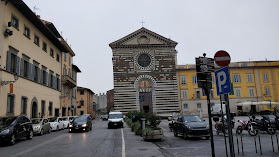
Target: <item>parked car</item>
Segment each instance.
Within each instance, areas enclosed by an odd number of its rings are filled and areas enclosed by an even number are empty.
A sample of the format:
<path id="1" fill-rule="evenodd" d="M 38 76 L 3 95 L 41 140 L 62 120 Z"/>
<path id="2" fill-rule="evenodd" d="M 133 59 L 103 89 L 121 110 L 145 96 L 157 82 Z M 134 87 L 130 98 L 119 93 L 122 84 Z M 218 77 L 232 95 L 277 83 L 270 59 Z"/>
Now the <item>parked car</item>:
<path id="1" fill-rule="evenodd" d="M 32 124 L 34 134 L 38 134 L 43 135 L 45 133 L 50 133 L 51 131 L 50 123 L 49 123 L 48 119 L 42 118 L 33 118 L 35 119 L 31 119 L 31 120 L 33 124 L 33 126 Z"/>
<path id="2" fill-rule="evenodd" d="M 103 115 L 102 118 L 102 120 L 107 121 L 108 120 L 108 116 L 107 115 Z"/>
<path id="3" fill-rule="evenodd" d="M 74 119 L 73 122 L 72 121 L 69 125 L 69 132 L 80 131 L 87 131 L 92 130 L 92 120 L 91 116 L 81 116 L 79 117 Z"/>
<path id="4" fill-rule="evenodd" d="M 114 126 L 118 127 L 118 126 L 122 128 L 123 128 L 123 117 L 122 112 L 111 112 L 109 113 L 108 122 L 108 129 L 109 129 Z"/>
<path id="5" fill-rule="evenodd" d="M 183 135 L 183 138 L 186 139 L 189 137 L 204 137 L 207 139 L 211 138 L 210 137 L 210 132 L 209 125 L 202 120 L 198 115 L 191 115 L 187 114 L 185 115 L 179 115 L 177 119 L 178 120 L 174 122 L 173 130 L 174 134 L 174 136 L 178 136 L 179 134 Z"/>
<path id="6" fill-rule="evenodd" d="M 69 116 L 69 122 L 71 122 L 76 118 L 79 116 Z"/>
<path id="7" fill-rule="evenodd" d="M 63 126 L 64 128 L 68 128 L 69 126 L 70 121 L 70 117 L 68 116 L 64 116 L 66 117 L 62 117 L 63 123 L 64 123 Z"/>
<path id="8" fill-rule="evenodd" d="M 48 118 L 48 119 L 50 123 L 51 129 L 54 131 L 59 131 L 60 129 L 64 129 L 64 123 L 61 117 L 51 117 L 53 118 Z"/>
<path id="9" fill-rule="evenodd" d="M 32 123 L 30 119 L 25 116 L 13 116 L 11 117 L 0 117 L 0 141 L 8 142 L 10 145 L 14 145 L 15 144 L 17 139 L 23 138 L 25 137 L 28 139 L 32 139 L 33 137 L 33 132 Z"/>

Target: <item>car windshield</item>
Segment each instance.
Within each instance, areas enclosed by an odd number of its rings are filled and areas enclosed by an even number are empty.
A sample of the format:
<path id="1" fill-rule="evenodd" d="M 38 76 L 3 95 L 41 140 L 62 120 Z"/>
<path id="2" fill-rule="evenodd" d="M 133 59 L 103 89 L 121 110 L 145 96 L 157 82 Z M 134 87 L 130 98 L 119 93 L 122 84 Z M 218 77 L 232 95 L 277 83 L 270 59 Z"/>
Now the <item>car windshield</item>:
<path id="1" fill-rule="evenodd" d="M 122 114 L 109 114 L 109 119 L 123 118 Z"/>
<path id="2" fill-rule="evenodd" d="M 202 122 L 202 120 L 199 116 L 195 115 L 185 115 L 183 116 L 184 122 Z"/>
<path id="3" fill-rule="evenodd" d="M 108 116 L 107 115 L 103 115 L 103 118 L 107 118 Z"/>
<path id="4" fill-rule="evenodd" d="M 74 122 L 87 122 L 87 117 L 78 117 L 80 118 L 76 118 L 75 117 Z"/>
<path id="5" fill-rule="evenodd" d="M 18 117 L 0 117 L 0 125 L 9 125 L 13 123 L 16 119 Z"/>
<path id="6" fill-rule="evenodd" d="M 55 122 L 57 118 L 58 117 L 52 117 L 54 118 L 49 118 L 49 122 Z"/>
<path id="7" fill-rule="evenodd" d="M 32 119 L 32 123 L 35 124 L 39 124 L 42 119 Z"/>
<path id="8" fill-rule="evenodd" d="M 65 117 L 61 119 L 64 121 L 68 121 L 68 119 L 69 118 Z"/>

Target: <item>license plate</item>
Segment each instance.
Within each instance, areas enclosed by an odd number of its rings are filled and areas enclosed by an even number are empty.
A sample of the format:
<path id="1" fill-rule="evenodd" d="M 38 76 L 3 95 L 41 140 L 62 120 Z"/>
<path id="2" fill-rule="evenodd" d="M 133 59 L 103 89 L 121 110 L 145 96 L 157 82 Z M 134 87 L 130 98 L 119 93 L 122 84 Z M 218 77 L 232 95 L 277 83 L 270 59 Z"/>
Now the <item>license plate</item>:
<path id="1" fill-rule="evenodd" d="M 117 125 L 117 123 L 114 123 L 114 125 Z"/>
<path id="2" fill-rule="evenodd" d="M 79 129 L 77 126 L 75 129 Z"/>

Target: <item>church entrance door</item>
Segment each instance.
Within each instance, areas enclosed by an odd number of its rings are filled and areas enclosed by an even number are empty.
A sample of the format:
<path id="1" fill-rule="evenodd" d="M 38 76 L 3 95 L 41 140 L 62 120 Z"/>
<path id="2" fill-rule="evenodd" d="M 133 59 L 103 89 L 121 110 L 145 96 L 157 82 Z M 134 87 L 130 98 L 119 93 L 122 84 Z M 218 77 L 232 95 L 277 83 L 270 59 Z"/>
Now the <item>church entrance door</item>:
<path id="1" fill-rule="evenodd" d="M 140 111 L 143 112 L 147 113 L 148 112 L 153 112 L 152 107 L 152 92 L 140 92 L 139 95 L 140 107 Z"/>

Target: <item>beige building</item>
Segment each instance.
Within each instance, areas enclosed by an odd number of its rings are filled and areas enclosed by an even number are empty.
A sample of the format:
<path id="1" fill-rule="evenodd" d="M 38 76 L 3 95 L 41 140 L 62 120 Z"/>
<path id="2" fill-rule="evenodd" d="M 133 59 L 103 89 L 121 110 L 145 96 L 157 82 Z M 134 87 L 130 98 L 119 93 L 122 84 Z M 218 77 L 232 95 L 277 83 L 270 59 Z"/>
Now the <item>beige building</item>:
<path id="1" fill-rule="evenodd" d="M 17 1 L 0 2 L 0 26 L 1 30 L 0 39 L 0 79 L 1 83 L 0 90 L 0 109 L 0 116 L 13 115 L 17 115 L 21 114 L 26 115 L 31 118 L 45 116 L 43 117 L 61 116 L 62 112 L 61 79 L 63 79 L 62 67 L 62 63 L 65 64 L 61 54 L 64 52 L 74 56 L 72 51 L 63 40 L 63 38 L 57 35 L 56 33 L 52 29 L 32 12 L 22 0 L 15 0 Z M 17 80 L 12 85 L 9 81 L 15 81 L 15 77 Z M 73 70 L 71 64 L 69 69 Z"/>
<path id="2" fill-rule="evenodd" d="M 93 107 L 93 97 L 95 93 L 89 89 L 87 88 L 81 87 L 77 87 L 77 115 L 79 116 L 85 114 L 90 114 L 92 118 L 94 118 L 96 117 L 96 113 L 94 108 Z"/>

